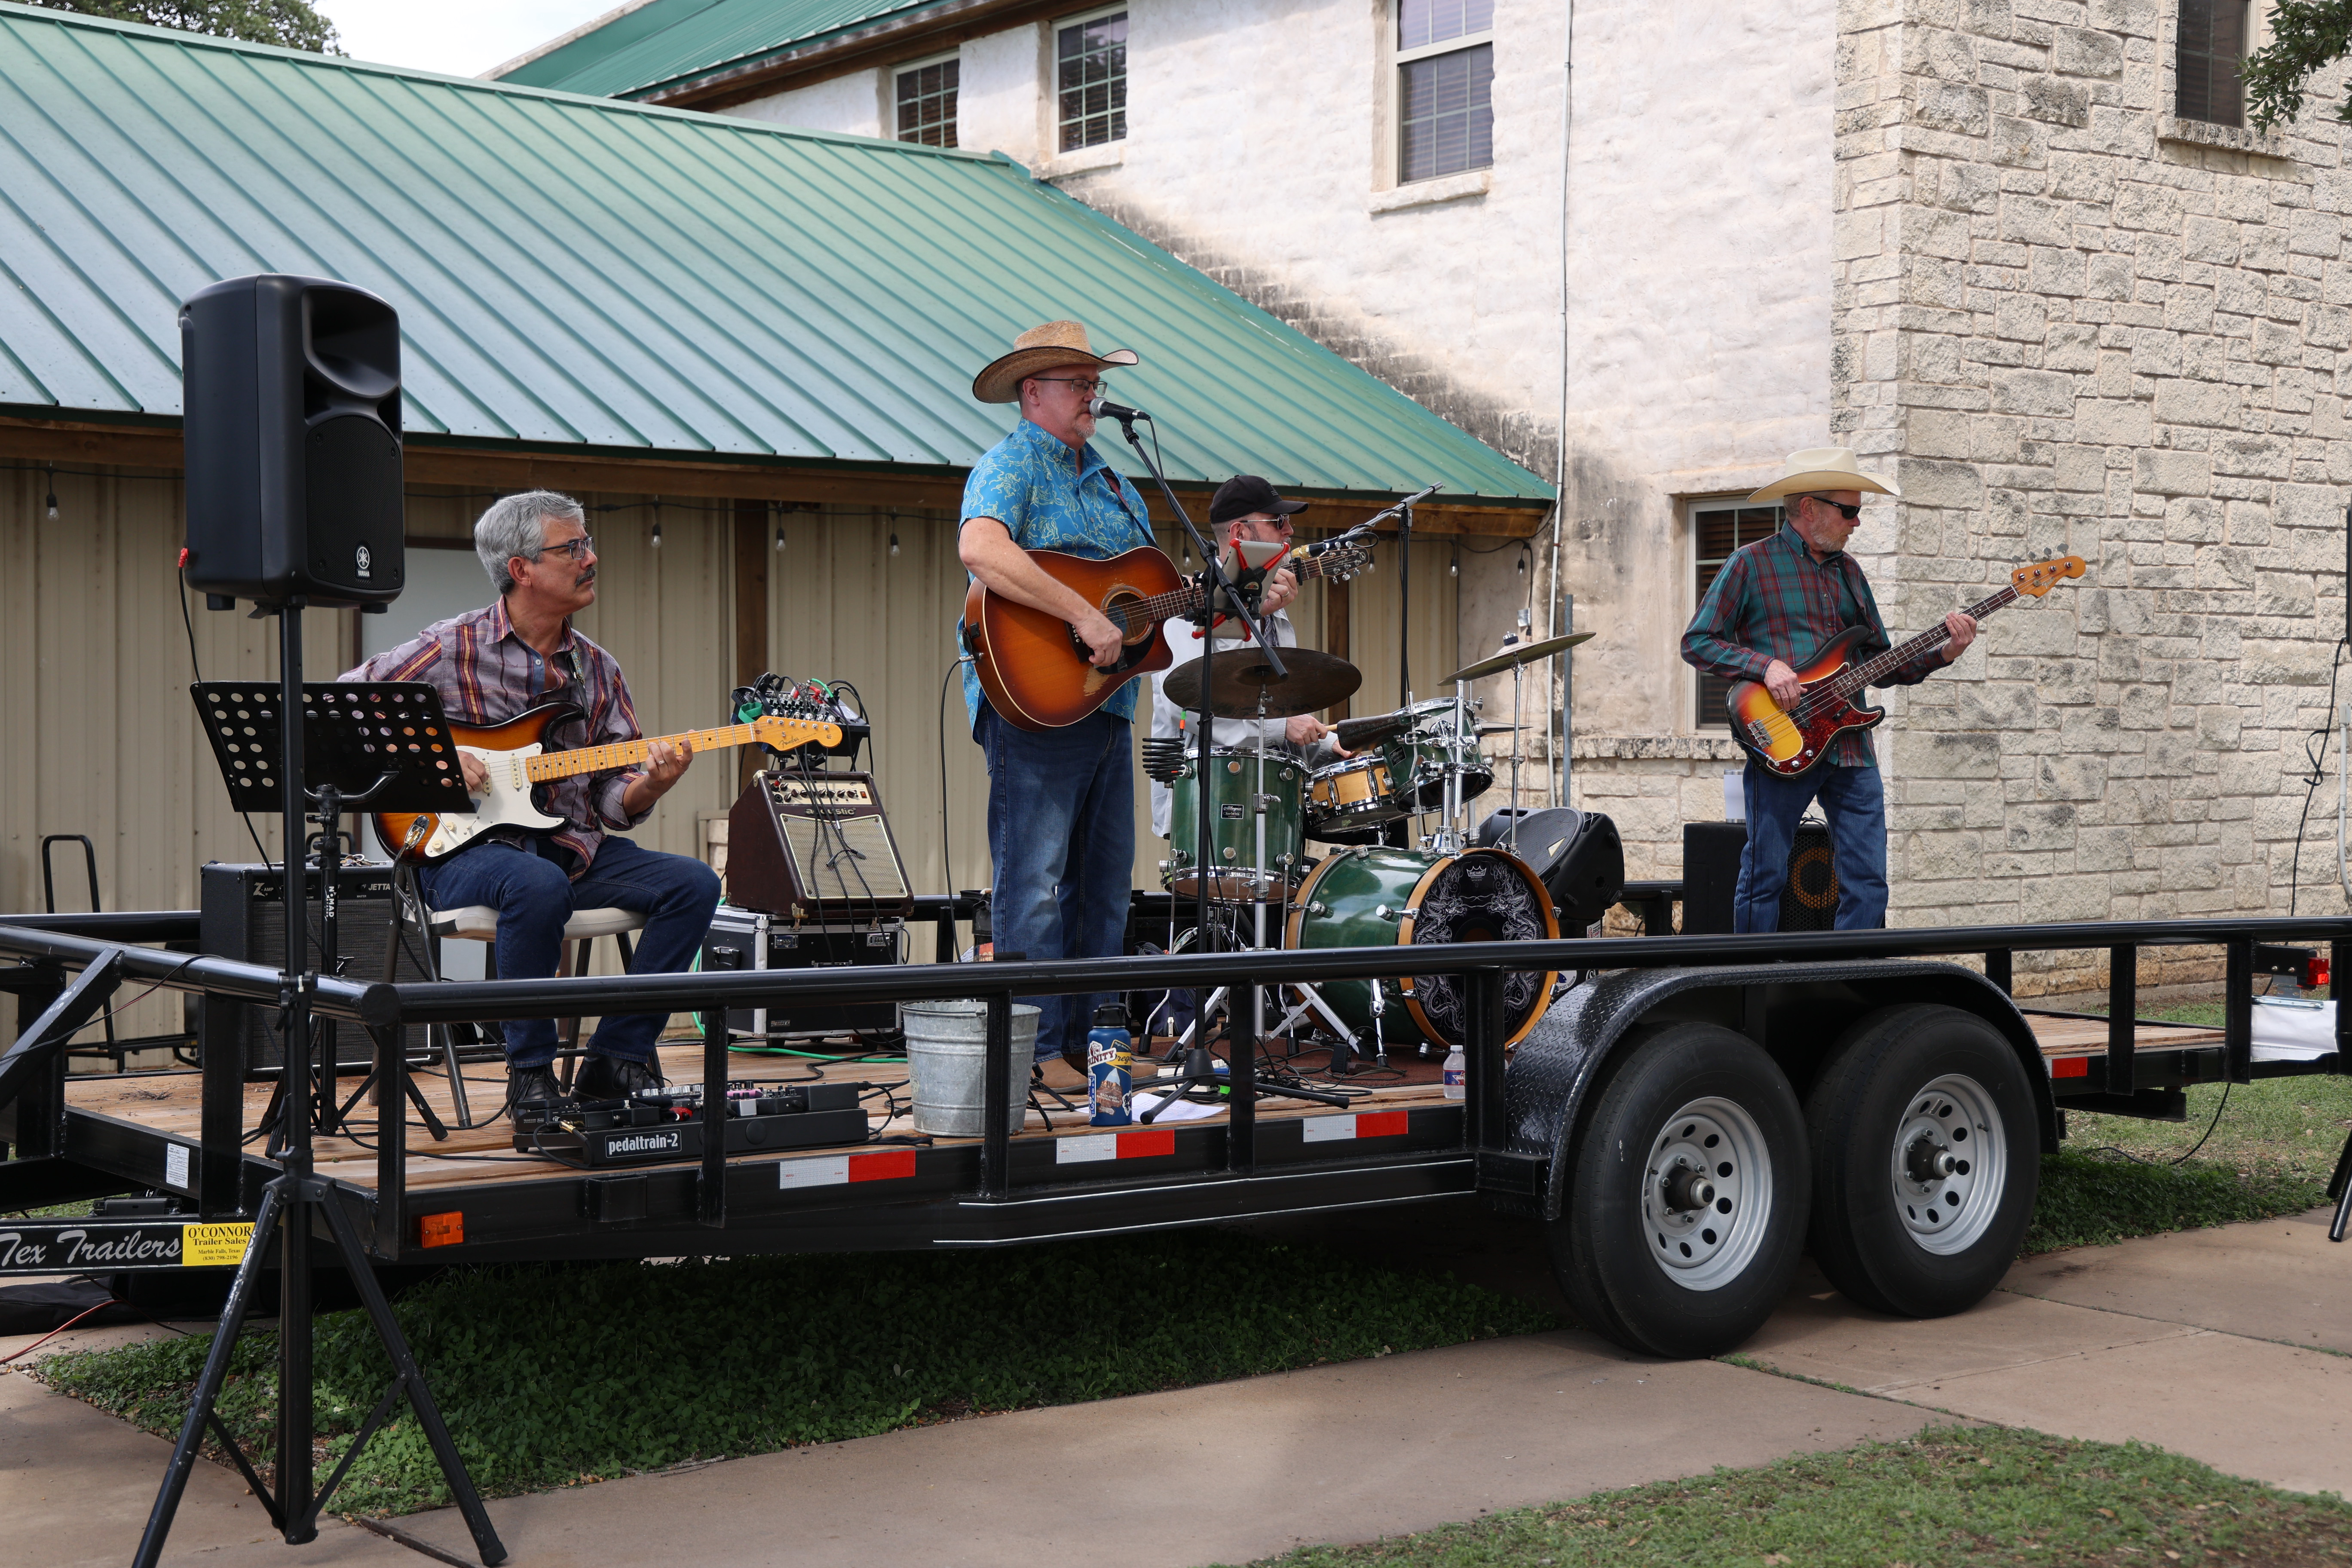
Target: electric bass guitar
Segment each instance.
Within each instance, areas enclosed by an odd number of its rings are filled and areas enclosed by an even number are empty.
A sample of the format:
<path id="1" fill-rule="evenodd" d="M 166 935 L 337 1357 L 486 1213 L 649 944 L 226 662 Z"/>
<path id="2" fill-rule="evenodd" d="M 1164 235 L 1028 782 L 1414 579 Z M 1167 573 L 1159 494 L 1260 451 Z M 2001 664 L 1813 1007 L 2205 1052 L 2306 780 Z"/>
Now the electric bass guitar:
<path id="1" fill-rule="evenodd" d="M 539 811 L 533 800 L 534 786 L 562 778 L 615 769 L 645 760 L 655 742 L 689 742 L 695 752 L 729 749 L 755 742 L 783 752 L 812 742 L 836 745 L 842 737 L 837 724 L 770 717 L 726 727 L 550 752 L 544 750 L 543 737 L 551 724 L 581 716 L 572 705 L 558 700 L 533 707 L 499 726 L 448 725 L 457 750 L 481 761 L 488 776 L 472 814 L 374 814 L 373 823 L 384 849 L 404 862 L 435 862 L 456 853 L 490 828 L 506 826 L 544 833 L 565 826 L 565 819 Z"/>
<path id="2" fill-rule="evenodd" d="M 1181 577 L 1163 551 L 1144 546 L 1099 561 L 1042 549 L 1025 552 L 1043 571 L 1097 606 L 1121 632 L 1124 645 L 1119 659 L 1108 668 L 1092 664 L 1090 651 L 1069 623 L 990 591 L 976 578 L 968 590 L 962 620 L 964 641 L 989 701 L 1007 722 L 1035 732 L 1074 724 L 1100 708 L 1128 679 L 1170 667 L 1174 659 L 1159 626 L 1171 616 L 1198 614 L 1206 607 L 1206 591 L 1198 582 Z M 1300 579 L 1345 580 L 1368 565 L 1377 535 L 1347 533 L 1292 550 L 1267 571 L 1293 570 Z"/>
<path id="3" fill-rule="evenodd" d="M 1794 777 L 1810 770 L 1826 755 L 1832 740 L 1843 731 L 1872 728 L 1885 717 L 1883 710 L 1859 706 L 1857 700 L 1867 686 L 1948 640 L 1949 631 L 1940 623 L 1931 630 L 1859 663 L 1849 658 L 1853 643 L 1868 634 L 1868 627 L 1850 627 L 1832 638 L 1807 667 L 1796 672 L 1803 690 L 1795 705 L 1784 711 L 1760 681 L 1741 681 L 1731 688 L 1727 700 L 1733 736 L 1761 766 L 1780 776 Z M 2083 577 L 2087 567 L 2080 556 L 2066 556 L 2014 570 L 2009 585 L 1963 612 L 1978 621 L 2024 596 L 2041 598 L 2062 579 Z"/>

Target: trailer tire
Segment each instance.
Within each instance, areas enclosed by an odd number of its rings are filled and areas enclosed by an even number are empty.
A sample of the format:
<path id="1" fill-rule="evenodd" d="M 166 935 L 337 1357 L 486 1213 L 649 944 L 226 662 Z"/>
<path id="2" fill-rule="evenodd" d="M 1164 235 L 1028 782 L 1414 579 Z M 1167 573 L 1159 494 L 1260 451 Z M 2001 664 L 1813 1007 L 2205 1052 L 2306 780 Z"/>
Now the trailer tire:
<path id="1" fill-rule="evenodd" d="M 1780 1305 L 1790 1286 L 1801 1252 L 1809 1185 L 1802 1111 L 1786 1077 L 1768 1055 L 1744 1037 L 1716 1025 L 1685 1022 L 1659 1028 L 1633 1045 L 1616 1066 L 1577 1142 L 1562 1215 L 1545 1227 L 1555 1273 L 1582 1322 L 1628 1349 L 1672 1358 L 1704 1358 L 1731 1350 L 1749 1338 Z"/>
<path id="2" fill-rule="evenodd" d="M 1901 1316 L 1928 1319 L 1966 1310 L 1989 1294 L 2011 1265 L 2032 1214 L 2040 1177 L 2036 1108 L 2031 1083 L 2012 1045 L 1986 1020 L 1957 1007 L 1914 1004 L 1863 1017 L 1834 1048 L 1807 1096 L 1806 1116 L 1812 1159 L 1811 1250 L 1833 1286 L 1860 1306 Z"/>

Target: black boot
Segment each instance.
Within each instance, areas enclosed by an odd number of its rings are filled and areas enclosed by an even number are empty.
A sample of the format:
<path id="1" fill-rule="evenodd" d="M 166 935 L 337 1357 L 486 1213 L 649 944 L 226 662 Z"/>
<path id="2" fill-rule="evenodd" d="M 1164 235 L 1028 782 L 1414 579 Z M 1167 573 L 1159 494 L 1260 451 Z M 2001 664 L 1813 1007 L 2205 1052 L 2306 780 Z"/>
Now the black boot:
<path id="1" fill-rule="evenodd" d="M 578 1070 L 574 1081 L 574 1091 L 582 1100 L 608 1100 L 630 1099 L 641 1090 L 658 1088 L 664 1084 L 657 1064 L 628 1061 L 591 1051 Z"/>
<path id="2" fill-rule="evenodd" d="M 539 1106 L 542 1116 L 567 1103 L 569 1100 L 558 1084 L 551 1066 L 525 1067 L 509 1065 L 506 1103 L 510 1110 L 530 1103 Z"/>

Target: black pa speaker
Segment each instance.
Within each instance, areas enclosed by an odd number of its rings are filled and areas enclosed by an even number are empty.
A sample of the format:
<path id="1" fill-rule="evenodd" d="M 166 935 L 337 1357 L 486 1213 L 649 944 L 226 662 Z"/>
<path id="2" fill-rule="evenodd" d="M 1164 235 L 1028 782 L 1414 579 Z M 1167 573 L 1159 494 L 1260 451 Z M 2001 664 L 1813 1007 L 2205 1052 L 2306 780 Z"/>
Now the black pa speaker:
<path id="1" fill-rule="evenodd" d="M 1559 910 L 1563 936 L 1580 935 L 1601 918 L 1622 895 L 1625 879 L 1622 840 L 1612 819 L 1605 815 L 1566 808 L 1505 808 L 1493 814 L 1479 828 L 1474 842 L 1482 848 L 1507 845 L 1514 816 L 1517 818 L 1517 855 L 1536 871 Z"/>
<path id="2" fill-rule="evenodd" d="M 200 871 L 200 949 L 204 953 L 279 970 L 285 960 L 284 874 L 273 865 L 206 863 Z M 358 984 L 383 980 L 386 953 L 395 942 L 392 868 L 383 864 L 343 865 L 338 875 L 337 930 L 338 966 L 343 978 Z M 247 1072 L 282 1068 L 285 1056 L 273 1005 L 208 996 L 198 1036 L 201 1050 L 239 1049 Z M 337 1028 L 336 1056 L 341 1072 L 364 1071 L 373 1062 L 373 1045 L 366 1030 L 346 1021 Z M 316 963 L 321 916 L 319 871 L 315 866 L 306 868 L 303 920 L 311 937 L 310 958 Z M 399 944 L 396 981 L 425 980 L 413 936 Z M 401 1031 L 412 1056 L 426 1048 L 424 1026 L 410 1025 Z"/>
<path id="3" fill-rule="evenodd" d="M 1740 861 L 1748 837 L 1743 823 L 1686 823 L 1684 827 L 1684 882 L 1682 931 L 1685 934 L 1729 934 L 1733 929 L 1733 911 Z M 1840 894 L 1831 838 L 1825 824 L 1808 818 L 1798 825 L 1791 847 L 1777 929 L 1782 932 L 1833 930 Z"/>
<path id="4" fill-rule="evenodd" d="M 331 280 L 265 274 L 216 283 L 189 298 L 181 311 L 189 584 L 220 599 L 280 603 L 299 595 L 312 605 L 380 606 L 399 595 L 404 571 L 398 322 L 391 305 L 365 290 Z"/>

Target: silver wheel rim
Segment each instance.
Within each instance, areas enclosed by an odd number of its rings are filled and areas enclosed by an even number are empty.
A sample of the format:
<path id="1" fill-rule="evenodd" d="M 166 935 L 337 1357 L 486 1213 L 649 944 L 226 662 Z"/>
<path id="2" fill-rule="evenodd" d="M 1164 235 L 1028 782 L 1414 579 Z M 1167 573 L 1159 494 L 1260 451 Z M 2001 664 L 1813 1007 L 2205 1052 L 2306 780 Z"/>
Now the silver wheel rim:
<path id="1" fill-rule="evenodd" d="M 2001 1116 L 1986 1089 L 1967 1075 L 1950 1074 L 1937 1078 L 1910 1097 L 1900 1119 L 1890 1156 L 1889 1172 L 1896 1210 L 1913 1241 L 1929 1253 L 1946 1257 L 1964 1251 L 1982 1238 L 2000 1207 L 2008 1179 L 2008 1155 Z"/>
<path id="2" fill-rule="evenodd" d="M 1696 1291 L 1712 1290 L 1736 1279 L 1757 1257 L 1769 1227 L 1773 1194 L 1772 1167 L 1760 1127 L 1748 1110 L 1730 1100 L 1711 1097 L 1688 1102 L 1663 1124 L 1645 1162 L 1643 1193 L 1645 1236 L 1651 1254 L 1675 1285 Z"/>

